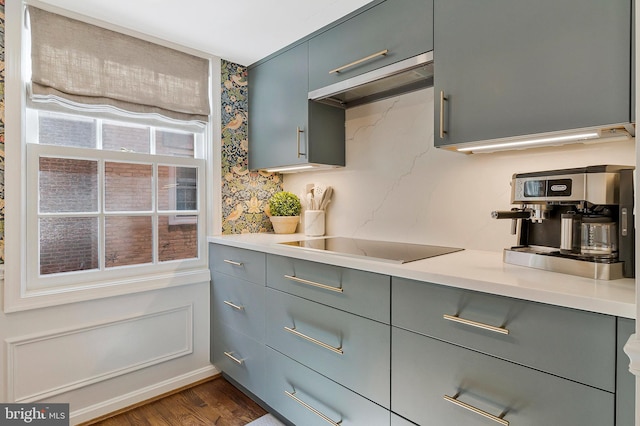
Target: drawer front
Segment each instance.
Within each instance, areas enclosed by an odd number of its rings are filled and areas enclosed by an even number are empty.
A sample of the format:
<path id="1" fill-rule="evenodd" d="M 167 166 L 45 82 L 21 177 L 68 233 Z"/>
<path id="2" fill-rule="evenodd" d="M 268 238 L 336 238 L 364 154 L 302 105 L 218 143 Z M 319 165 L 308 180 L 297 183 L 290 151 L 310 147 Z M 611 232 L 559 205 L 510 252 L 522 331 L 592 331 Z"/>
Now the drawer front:
<path id="1" fill-rule="evenodd" d="M 311 39 L 309 43 L 309 85 L 312 90 L 332 84 L 428 51 L 433 50 L 433 0 L 388 0 Z M 388 54 L 378 56 L 335 73 L 328 72 L 383 50 L 388 50 Z"/>
<path id="2" fill-rule="evenodd" d="M 495 416 L 500 417 L 514 425 L 570 425 L 575 426 L 594 425 L 605 426 L 614 424 L 615 403 L 613 394 L 447 343 L 393 327 L 392 335 L 392 410 L 420 425 L 448 425 L 483 426 L 499 424 L 469 409 L 444 399 L 446 396 Z"/>
<path id="3" fill-rule="evenodd" d="M 272 255 L 267 255 L 267 286 L 311 300 L 388 324 L 390 320 L 390 276 L 313 262 Z"/>
<path id="4" fill-rule="evenodd" d="M 265 315 L 264 300 L 265 288 L 231 276 L 213 271 L 212 276 L 211 298 L 212 314 L 215 322 L 221 322 L 233 330 L 240 332 L 260 342 L 264 342 L 264 323 Z"/>
<path id="5" fill-rule="evenodd" d="M 616 324 L 615 317 L 487 294 L 403 279 L 394 278 L 392 299 L 393 325 L 450 342 L 612 392 L 615 392 L 615 358 Z M 492 326 L 507 329 L 509 334 L 502 334 L 494 330 L 487 330 L 470 325 L 445 319 L 444 314 Z"/>
<path id="6" fill-rule="evenodd" d="M 217 369 L 225 373 L 254 394 L 261 398 L 264 394 L 263 390 L 264 382 L 264 345 L 222 324 L 218 323 L 212 325 L 213 333 L 211 353 L 211 360 Z"/>
<path id="7" fill-rule="evenodd" d="M 265 285 L 265 254 L 260 252 L 215 244 L 210 244 L 210 266 L 211 270 L 227 274 L 256 284 Z"/>
<path id="8" fill-rule="evenodd" d="M 390 421 L 389 416 L 389 411 L 375 404 L 370 401 L 272 349 L 266 347 L 266 383 L 264 399 L 267 404 L 295 425 L 316 426 L 338 425 L 343 426 L 388 426 Z"/>
<path id="9" fill-rule="evenodd" d="M 635 320 L 624 318 L 618 318 L 618 341 L 617 358 L 618 356 L 616 395 L 616 426 L 633 426 L 635 419 L 635 376 L 629 370 L 630 359 L 624 352 L 624 346 L 635 331 Z"/>
<path id="10" fill-rule="evenodd" d="M 267 288 L 267 313 L 266 344 L 325 376 L 385 407 L 389 407 L 390 397 L 390 381 L 389 377 L 390 359 L 390 326 L 331 308 L 294 296 Z"/>

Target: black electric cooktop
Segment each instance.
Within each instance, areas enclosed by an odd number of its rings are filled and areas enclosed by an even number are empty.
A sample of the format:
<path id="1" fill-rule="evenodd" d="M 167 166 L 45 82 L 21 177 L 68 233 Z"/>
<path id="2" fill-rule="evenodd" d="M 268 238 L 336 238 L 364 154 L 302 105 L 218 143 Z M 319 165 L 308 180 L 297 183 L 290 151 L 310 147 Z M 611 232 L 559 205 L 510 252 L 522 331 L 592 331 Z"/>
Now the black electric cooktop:
<path id="1" fill-rule="evenodd" d="M 414 261 L 451 253 L 463 250 L 459 248 L 407 243 L 369 240 L 340 237 L 326 237 L 326 238 L 307 240 L 302 240 L 280 243 L 280 244 L 303 248 L 367 258 L 401 264 Z"/>

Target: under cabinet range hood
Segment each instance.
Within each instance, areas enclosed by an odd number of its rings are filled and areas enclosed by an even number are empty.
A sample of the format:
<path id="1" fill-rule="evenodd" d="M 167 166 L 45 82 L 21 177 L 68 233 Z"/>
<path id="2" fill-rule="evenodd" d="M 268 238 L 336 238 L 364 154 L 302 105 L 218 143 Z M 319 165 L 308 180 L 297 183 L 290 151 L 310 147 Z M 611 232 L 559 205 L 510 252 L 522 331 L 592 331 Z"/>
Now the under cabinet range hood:
<path id="1" fill-rule="evenodd" d="M 371 102 L 424 88 L 433 86 L 433 50 L 395 63 L 313 91 L 309 92 L 308 99 L 342 108 L 347 108 Z"/>

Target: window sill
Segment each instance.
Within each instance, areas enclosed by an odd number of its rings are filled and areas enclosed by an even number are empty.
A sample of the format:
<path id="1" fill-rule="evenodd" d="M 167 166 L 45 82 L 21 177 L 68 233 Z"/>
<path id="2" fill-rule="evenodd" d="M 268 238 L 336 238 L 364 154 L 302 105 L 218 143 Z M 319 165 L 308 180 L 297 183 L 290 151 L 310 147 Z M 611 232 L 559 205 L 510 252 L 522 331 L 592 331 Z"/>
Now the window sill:
<path id="1" fill-rule="evenodd" d="M 96 282 L 81 286 L 61 287 L 28 291 L 21 295 L 18 290 L 9 292 L 5 281 L 5 297 L 4 312 L 8 313 L 48 307 L 130 294 L 196 284 L 208 283 L 210 279 L 210 272 L 207 267 L 176 272 L 170 272 L 132 277 L 115 281 Z M 4 275 L 4 269 L 2 269 L 2 278 Z"/>

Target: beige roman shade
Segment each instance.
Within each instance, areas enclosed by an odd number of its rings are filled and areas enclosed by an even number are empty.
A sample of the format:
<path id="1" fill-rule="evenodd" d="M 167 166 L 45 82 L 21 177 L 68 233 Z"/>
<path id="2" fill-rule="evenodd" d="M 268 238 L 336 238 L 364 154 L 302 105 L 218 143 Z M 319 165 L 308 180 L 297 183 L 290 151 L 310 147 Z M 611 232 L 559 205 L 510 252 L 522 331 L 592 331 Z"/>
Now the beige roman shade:
<path id="1" fill-rule="evenodd" d="M 32 80 L 31 100 L 35 102 L 56 99 L 87 105 L 106 105 L 133 113 L 155 113 L 175 119 L 190 121 L 208 121 L 209 109 L 208 85 L 209 67 L 208 60 L 129 36 L 29 6 L 31 34 Z"/>

